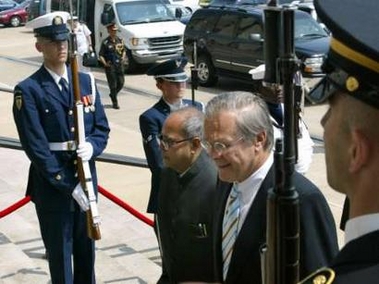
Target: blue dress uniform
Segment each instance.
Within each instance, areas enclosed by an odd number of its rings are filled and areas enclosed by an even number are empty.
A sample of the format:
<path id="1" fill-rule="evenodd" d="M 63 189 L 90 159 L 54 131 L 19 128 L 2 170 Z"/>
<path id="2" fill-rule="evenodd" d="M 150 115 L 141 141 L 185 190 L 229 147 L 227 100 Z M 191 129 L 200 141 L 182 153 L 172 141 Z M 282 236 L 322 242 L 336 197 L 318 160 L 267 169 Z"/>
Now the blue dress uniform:
<path id="1" fill-rule="evenodd" d="M 151 183 L 151 190 L 147 210 L 148 213 L 157 213 L 157 207 L 160 179 L 160 173 L 163 167 L 162 156 L 158 141 L 158 136 L 161 132 L 164 122 L 171 111 L 171 107 L 162 97 L 157 103 L 140 115 L 139 121 L 140 129 L 142 135 L 144 151 L 147 159 L 147 162 L 152 174 Z M 153 75 L 156 79 L 161 78 L 168 81 L 175 82 L 185 82 L 188 78 L 183 69 L 187 62 L 188 61 L 184 58 L 169 60 L 154 66 L 147 71 L 147 75 Z M 191 100 L 182 99 L 179 107 L 191 106 L 193 105 Z M 195 101 L 194 106 L 200 110 L 203 110 L 203 104 L 199 102 Z"/>
<path id="2" fill-rule="evenodd" d="M 372 113 L 379 110 L 379 39 L 378 34 L 379 18 L 377 14 L 379 6 L 377 0 L 368 0 L 364 1 L 348 0 L 341 2 L 330 0 L 315 0 L 315 5 L 318 16 L 331 31 L 333 36 L 330 43 L 330 48 L 327 59 L 323 66 L 327 76 L 311 91 L 310 96 L 317 104 L 324 101 L 337 91 L 341 91 L 344 95 L 352 97 L 372 107 Z M 379 229 L 378 214 L 371 209 L 372 214 L 362 214 L 347 221 L 345 231 L 348 241 L 328 267 L 320 270 L 305 279 L 300 283 L 328 283 L 349 284 L 356 283 L 373 284 L 379 283 Z M 360 204 L 356 202 L 355 207 L 365 207 L 366 204 Z M 356 110 L 349 110 L 353 113 Z M 335 109 L 331 108 L 331 113 Z"/>
<path id="3" fill-rule="evenodd" d="M 71 73 L 66 69 L 69 89 L 66 94 L 59 88 L 51 73 L 43 65 L 39 70 L 18 84 L 14 90 L 13 114 L 22 146 L 31 162 L 27 189 L 27 193 L 35 204 L 43 240 L 47 250 L 52 283 L 75 283 L 88 284 L 95 283 L 94 264 L 95 260 L 94 241 L 87 236 L 86 221 L 86 213 L 82 211 L 71 195 L 73 190 L 78 183 L 76 160 L 77 158 L 75 141 L 74 106 Z M 97 195 L 97 179 L 95 167 L 95 157 L 101 154 L 106 147 L 110 129 L 98 92 L 89 75 L 84 73 L 79 73 L 80 94 L 85 105 L 84 110 L 84 117 L 86 141 L 91 143 L 93 148 L 93 154 L 89 162 L 95 191 Z M 39 17 L 30 23 L 36 35 L 49 39 L 53 42 L 67 40 L 68 32 L 65 24 L 59 23 L 62 19 L 58 20 L 56 24 L 51 25 L 51 17 L 60 17 L 53 13 Z M 45 22 L 50 22 L 49 26 L 44 26 Z M 73 266 L 71 259 L 73 255 Z M 35 28 L 39 25 L 43 27 Z"/>

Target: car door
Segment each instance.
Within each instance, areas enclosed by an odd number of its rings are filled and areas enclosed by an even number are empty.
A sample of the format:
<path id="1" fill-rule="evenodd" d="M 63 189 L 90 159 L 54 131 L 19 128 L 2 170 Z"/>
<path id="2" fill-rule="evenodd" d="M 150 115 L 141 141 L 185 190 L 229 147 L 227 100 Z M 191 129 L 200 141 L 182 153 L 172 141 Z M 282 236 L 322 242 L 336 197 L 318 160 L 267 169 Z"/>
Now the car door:
<path id="1" fill-rule="evenodd" d="M 212 56 L 212 61 L 215 67 L 219 69 L 223 69 L 230 70 L 231 66 L 232 46 L 233 37 L 238 19 L 237 15 L 231 11 L 225 11 L 220 17 L 215 26 L 213 31 L 209 35 L 207 42 L 207 47 L 209 51 Z"/>
<path id="2" fill-rule="evenodd" d="M 231 46 L 232 50 L 231 55 L 231 60 L 232 70 L 235 72 L 241 73 L 240 75 L 244 77 L 251 77 L 249 70 L 260 65 L 264 63 L 263 46 L 263 25 L 256 15 L 248 14 L 240 14 L 239 19 L 234 37 Z"/>

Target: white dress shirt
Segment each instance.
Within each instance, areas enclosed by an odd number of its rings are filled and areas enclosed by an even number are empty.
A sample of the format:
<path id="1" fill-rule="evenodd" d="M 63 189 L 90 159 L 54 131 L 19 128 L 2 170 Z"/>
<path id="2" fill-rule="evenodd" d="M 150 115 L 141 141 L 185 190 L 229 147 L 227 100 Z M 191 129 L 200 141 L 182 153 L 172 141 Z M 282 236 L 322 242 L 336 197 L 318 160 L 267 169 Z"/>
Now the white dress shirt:
<path id="1" fill-rule="evenodd" d="M 375 213 L 377 214 L 370 214 L 357 217 L 348 220 L 346 224 L 345 231 L 345 245 L 349 242 L 362 236 L 371 233 L 371 232 L 379 230 L 379 213 Z"/>
<path id="2" fill-rule="evenodd" d="M 271 153 L 268 158 L 262 166 L 250 176 L 245 180 L 239 183 L 237 183 L 238 187 L 238 192 L 240 193 L 238 196 L 240 204 L 240 213 L 238 225 L 238 232 L 239 232 L 246 218 L 248 212 L 252 204 L 263 181 L 271 167 L 273 163 L 273 154 Z"/>

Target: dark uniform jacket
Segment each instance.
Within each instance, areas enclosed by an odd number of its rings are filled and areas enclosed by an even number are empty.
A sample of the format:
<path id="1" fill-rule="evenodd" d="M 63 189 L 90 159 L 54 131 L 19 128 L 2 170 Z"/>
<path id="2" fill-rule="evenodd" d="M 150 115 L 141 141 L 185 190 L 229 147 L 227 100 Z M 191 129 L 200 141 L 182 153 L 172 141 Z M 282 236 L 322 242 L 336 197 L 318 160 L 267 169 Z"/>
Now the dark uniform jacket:
<path id="1" fill-rule="evenodd" d="M 168 283 L 176 283 L 182 281 L 195 281 L 214 282 L 213 259 L 212 230 L 213 204 L 216 192 L 217 174 L 216 168 L 212 160 L 208 157 L 207 153 L 203 150 L 199 157 L 187 172 L 181 178 L 174 170 L 166 168 L 162 170 L 158 210 L 157 216 L 161 250 L 163 255 L 162 262 L 166 270 L 171 281 Z"/>
<path id="2" fill-rule="evenodd" d="M 104 39 L 101 45 L 99 53 L 99 56 L 101 56 L 110 64 L 117 67 L 122 68 L 122 63 L 123 53 L 126 52 L 126 48 L 123 39 L 119 38 L 120 37 L 115 37 L 115 41 L 112 41 L 112 39 L 109 35 L 106 39 Z"/>
<path id="3" fill-rule="evenodd" d="M 64 97 L 52 77 L 45 68 L 41 67 L 37 72 L 17 85 L 14 92 L 14 97 L 13 113 L 22 146 L 31 162 L 27 190 L 27 194 L 31 195 L 32 201 L 43 210 L 68 211 L 72 208 L 72 200 L 71 194 L 78 181 L 76 174 L 77 168 L 75 163 L 76 151 L 50 151 L 49 142 L 62 142 L 75 140 L 75 126 L 73 112 L 74 101 L 72 95 L 70 99 Z M 95 190 L 97 193 L 97 180 L 94 157 L 100 155 L 107 145 L 109 129 L 108 122 L 101 104 L 99 95 L 96 90 L 96 98 L 94 102 L 95 112 L 89 110 L 84 112 L 86 140 L 93 145 L 93 157 L 89 162 Z M 82 97 L 92 94 L 90 78 L 88 74 L 79 73 L 80 87 L 80 93 Z M 68 71 L 70 83 L 72 75 Z"/>
<path id="4" fill-rule="evenodd" d="M 378 230 L 351 241 L 345 245 L 332 262 L 330 267 L 335 271 L 336 277 L 334 283 L 342 284 L 343 283 L 350 284 L 357 283 L 374 284 L 379 283 L 379 230 Z"/>
<path id="5" fill-rule="evenodd" d="M 304 277 L 316 269 L 326 265 L 336 255 L 338 248 L 336 232 L 334 220 L 329 207 L 324 197 L 317 187 L 302 175 L 295 172 L 294 177 L 294 184 L 299 195 L 300 209 L 300 278 Z M 260 247 L 266 243 L 266 209 L 267 193 L 269 189 L 274 187 L 274 168 L 271 167 L 258 192 L 248 212 L 245 220 L 235 242 L 234 248 L 226 280 L 224 283 L 237 284 L 247 284 L 251 283 L 258 284 L 262 283 L 261 276 Z M 226 201 L 232 186 L 230 183 L 219 182 L 217 190 L 219 199 L 216 202 L 215 233 L 216 272 L 221 279 L 223 266 L 222 259 L 221 239 L 222 233 L 222 223 Z"/>
<path id="6" fill-rule="evenodd" d="M 140 130 L 142 135 L 144 151 L 146 156 L 147 162 L 152 174 L 151 183 L 151 190 L 147 210 L 148 213 L 157 213 L 157 203 L 160 179 L 160 172 L 163 167 L 163 163 L 157 137 L 161 132 L 164 122 L 170 113 L 170 106 L 161 98 L 154 106 L 144 112 L 139 119 Z M 193 105 L 191 100 L 183 99 L 183 104 L 189 106 Z M 202 104 L 195 101 L 195 106 L 202 111 Z"/>

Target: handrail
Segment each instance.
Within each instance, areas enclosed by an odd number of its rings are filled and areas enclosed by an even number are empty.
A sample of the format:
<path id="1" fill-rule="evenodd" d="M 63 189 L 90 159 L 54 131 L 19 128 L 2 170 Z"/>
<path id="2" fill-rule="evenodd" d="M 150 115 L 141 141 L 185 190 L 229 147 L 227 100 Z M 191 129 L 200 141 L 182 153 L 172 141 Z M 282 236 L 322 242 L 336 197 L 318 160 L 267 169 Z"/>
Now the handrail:
<path id="1" fill-rule="evenodd" d="M 148 168 L 147 164 L 146 159 L 144 159 L 115 154 L 104 153 L 97 157 L 97 161 L 110 163 L 131 166 L 144 168 Z M 128 204 L 99 185 L 97 190 L 104 196 L 127 211 L 140 220 L 150 226 L 153 226 L 154 222 L 143 214 L 138 211 Z M 19 140 L 13 138 L 5 137 L 0 136 L 0 148 L 7 148 L 17 150 L 23 150 L 23 149 Z M 11 205 L 3 210 L 0 210 L 0 219 L 15 211 L 20 208 L 26 204 L 30 201 L 30 196 L 27 196 L 22 199 Z"/>
<path id="2" fill-rule="evenodd" d="M 144 168 L 148 168 L 147 162 L 146 159 L 139 158 L 122 155 L 109 153 L 103 153 L 95 159 L 100 162 L 102 162 L 131 166 Z M 23 150 L 23 149 L 19 140 L 12 138 L 0 136 L 0 147 L 18 150 Z"/>

